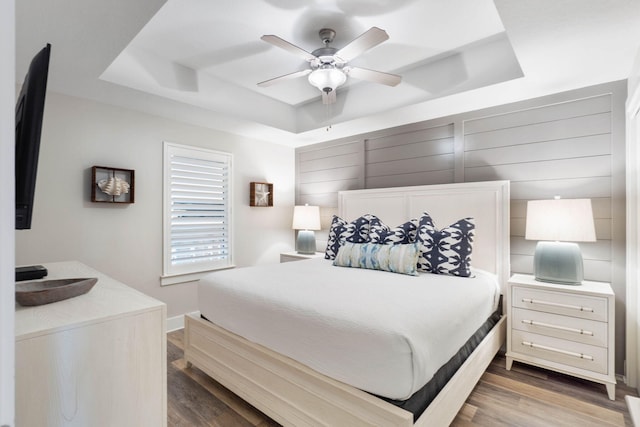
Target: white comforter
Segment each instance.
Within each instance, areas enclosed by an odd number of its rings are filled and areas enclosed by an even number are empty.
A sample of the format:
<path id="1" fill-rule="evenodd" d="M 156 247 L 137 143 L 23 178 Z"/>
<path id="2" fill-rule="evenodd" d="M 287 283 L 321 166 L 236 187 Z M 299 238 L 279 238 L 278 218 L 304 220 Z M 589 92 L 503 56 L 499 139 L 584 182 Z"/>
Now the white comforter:
<path id="1" fill-rule="evenodd" d="M 462 278 L 424 273 L 417 277 L 377 271 L 332 266 L 332 261 L 316 259 L 213 272 L 199 281 L 199 309 L 206 318 L 225 329 L 294 359 L 323 374 L 368 392 L 389 398 L 403 400 L 408 398 L 428 382 L 442 364 L 447 362 L 497 307 L 499 288 L 494 275 L 475 269 L 475 278 Z"/>

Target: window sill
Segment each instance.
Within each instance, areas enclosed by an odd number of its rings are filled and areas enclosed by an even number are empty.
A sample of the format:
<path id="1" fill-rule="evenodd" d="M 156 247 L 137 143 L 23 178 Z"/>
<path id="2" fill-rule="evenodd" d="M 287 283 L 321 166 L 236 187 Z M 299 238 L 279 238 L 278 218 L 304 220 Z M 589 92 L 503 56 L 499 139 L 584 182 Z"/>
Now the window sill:
<path id="1" fill-rule="evenodd" d="M 224 270 L 228 269 L 235 268 L 235 265 L 227 266 L 205 271 L 192 273 L 180 274 L 161 276 L 160 281 L 161 286 L 165 286 L 184 283 L 192 282 L 197 281 L 206 274 L 216 271 Z"/>

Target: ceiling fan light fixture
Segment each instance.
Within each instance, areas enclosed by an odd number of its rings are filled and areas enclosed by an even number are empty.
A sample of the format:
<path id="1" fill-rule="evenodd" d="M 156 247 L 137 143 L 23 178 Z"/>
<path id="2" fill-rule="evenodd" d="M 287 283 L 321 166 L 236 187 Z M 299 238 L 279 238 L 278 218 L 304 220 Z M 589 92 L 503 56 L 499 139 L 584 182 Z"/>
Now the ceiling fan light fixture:
<path id="1" fill-rule="evenodd" d="M 333 67 L 324 67 L 313 70 L 310 75 L 309 73 L 308 79 L 310 83 L 321 91 L 327 93 L 333 91 L 338 87 L 346 82 L 347 76 L 343 71 Z"/>
<path id="2" fill-rule="evenodd" d="M 335 36 L 335 31 L 328 28 L 321 29 L 319 34 L 324 46 L 309 52 L 275 35 L 262 35 L 262 40 L 296 55 L 304 59 L 309 65 L 308 69 L 287 74 L 258 83 L 259 87 L 266 87 L 278 82 L 308 75 L 308 82 L 321 91 L 323 104 L 331 104 L 336 102 L 336 89 L 345 83 L 348 76 L 361 80 L 365 80 L 390 86 L 397 86 L 401 81 L 401 76 L 378 71 L 349 66 L 349 62 L 366 51 L 376 46 L 389 38 L 388 34 L 383 30 L 377 27 L 372 27 L 342 48 L 338 49 L 329 46 Z"/>

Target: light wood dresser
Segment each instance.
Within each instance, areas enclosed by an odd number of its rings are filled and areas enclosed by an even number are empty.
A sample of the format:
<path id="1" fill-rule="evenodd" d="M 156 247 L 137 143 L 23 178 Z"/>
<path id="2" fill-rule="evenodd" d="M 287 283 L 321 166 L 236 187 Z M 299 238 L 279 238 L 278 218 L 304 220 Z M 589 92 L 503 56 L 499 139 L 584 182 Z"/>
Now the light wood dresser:
<path id="1" fill-rule="evenodd" d="M 24 427 L 68 426 L 88 427 L 135 426 L 164 427 L 167 423 L 166 340 L 166 305 L 78 262 L 44 264 L 49 273 L 46 279 L 98 277 L 98 282 L 87 294 L 50 304 L 32 307 L 16 306 L 16 425 Z"/>
<path id="2" fill-rule="evenodd" d="M 514 360 L 538 366 L 596 382 L 606 385 L 608 396 L 611 400 L 615 400 L 614 338 L 615 298 L 609 283 L 584 281 L 581 285 L 575 286 L 546 283 L 536 281 L 533 276 L 516 274 L 508 282 L 507 309 L 508 328 L 507 339 L 506 368 L 510 370 Z"/>

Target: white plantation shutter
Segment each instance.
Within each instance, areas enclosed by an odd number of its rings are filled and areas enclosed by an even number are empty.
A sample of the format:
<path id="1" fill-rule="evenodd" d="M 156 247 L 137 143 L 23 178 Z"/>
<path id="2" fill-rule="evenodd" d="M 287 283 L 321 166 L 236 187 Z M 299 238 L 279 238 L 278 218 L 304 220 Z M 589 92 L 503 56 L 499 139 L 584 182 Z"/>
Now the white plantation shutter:
<path id="1" fill-rule="evenodd" d="M 231 231 L 230 198 L 231 154 L 218 152 L 194 147 L 189 147 L 165 142 L 164 159 L 164 276 L 194 273 L 231 266 Z"/>

